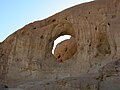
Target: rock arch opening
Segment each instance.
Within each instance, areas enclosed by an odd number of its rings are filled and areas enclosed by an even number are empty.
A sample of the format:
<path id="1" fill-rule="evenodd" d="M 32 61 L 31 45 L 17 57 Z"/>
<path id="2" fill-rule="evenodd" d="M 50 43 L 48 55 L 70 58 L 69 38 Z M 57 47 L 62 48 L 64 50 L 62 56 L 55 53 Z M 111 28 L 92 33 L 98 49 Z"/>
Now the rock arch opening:
<path id="1" fill-rule="evenodd" d="M 58 62 L 64 62 L 64 61 L 69 59 L 75 54 L 77 50 L 77 46 L 75 38 L 70 35 L 61 35 L 63 36 L 59 36 L 56 40 L 55 38 L 53 47 L 52 52 L 52 53 Z"/>

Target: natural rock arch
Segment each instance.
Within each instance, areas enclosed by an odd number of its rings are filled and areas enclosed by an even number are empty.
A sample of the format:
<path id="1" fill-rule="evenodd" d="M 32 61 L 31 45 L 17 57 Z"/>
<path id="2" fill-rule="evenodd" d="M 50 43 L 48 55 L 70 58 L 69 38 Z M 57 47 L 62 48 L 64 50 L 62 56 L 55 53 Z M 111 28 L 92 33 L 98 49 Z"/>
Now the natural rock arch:
<path id="1" fill-rule="evenodd" d="M 56 46 L 54 55 L 57 61 L 59 62 L 63 62 L 73 57 L 73 56 L 77 51 L 77 44 L 74 38 L 72 36 L 71 38 L 64 41 L 63 41 Z"/>
<path id="2" fill-rule="evenodd" d="M 119 28 L 120 28 L 119 22 L 120 18 L 119 16 L 120 12 L 120 1 L 118 0 L 104 0 L 100 1 L 94 1 L 92 2 L 79 5 L 73 7 L 65 10 L 53 16 L 41 21 L 36 21 L 27 25 L 11 35 L 3 42 L 0 45 L 0 82 L 12 87 L 16 87 L 22 84 L 22 85 L 30 81 L 43 80 L 54 80 L 69 77 L 75 77 L 80 76 L 80 77 L 84 76 L 85 74 L 86 77 L 79 79 L 82 80 L 88 78 L 90 79 L 86 82 L 89 84 L 85 84 L 81 81 L 81 85 L 83 88 L 82 90 L 86 90 L 85 89 L 87 86 L 84 87 L 84 85 L 93 85 L 93 90 L 100 84 L 96 82 L 101 81 L 101 77 L 97 76 L 99 73 L 100 68 L 103 67 L 109 63 L 113 63 L 111 61 L 119 60 L 120 56 L 120 42 L 119 44 L 120 38 L 120 32 Z M 53 45 L 54 40 L 58 37 L 66 34 L 71 35 L 75 40 L 77 44 L 77 51 L 72 58 L 68 59 L 70 60 L 63 63 L 60 63 L 56 62 L 55 58 L 51 53 Z M 93 73 L 97 73 L 94 77 L 98 77 L 93 79 L 93 78 Z M 90 76 L 86 76 L 89 72 Z M 109 74 L 111 78 L 113 74 Z M 117 68 L 119 65 L 116 64 Z M 93 80 L 93 84 L 91 81 Z M 112 67 L 115 65 L 111 66 Z"/>

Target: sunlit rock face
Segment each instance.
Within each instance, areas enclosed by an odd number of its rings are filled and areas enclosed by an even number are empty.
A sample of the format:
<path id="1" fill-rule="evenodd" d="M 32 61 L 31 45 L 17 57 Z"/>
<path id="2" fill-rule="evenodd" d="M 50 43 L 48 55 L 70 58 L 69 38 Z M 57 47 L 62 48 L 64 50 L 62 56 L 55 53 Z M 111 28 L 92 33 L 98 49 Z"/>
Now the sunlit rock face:
<path id="1" fill-rule="evenodd" d="M 81 4 L 65 10 L 50 17 L 44 20 L 40 21 L 36 21 L 25 26 L 19 30 L 8 37 L 5 41 L 0 44 L 0 83 L 9 87 L 14 88 L 20 88 L 24 90 L 39 90 L 37 89 L 44 90 L 59 90 L 79 90 L 77 89 L 84 90 L 120 90 L 119 84 L 120 70 L 120 62 L 119 64 L 120 53 L 120 0 L 98 0 L 88 3 Z M 54 55 L 52 53 L 53 43 L 55 39 L 62 35 L 71 35 L 75 40 L 71 43 L 76 42 L 76 46 L 71 48 L 71 44 L 66 46 L 69 48 L 75 50 L 74 55 L 62 63 L 58 62 Z M 72 53 L 70 50 L 68 53 Z"/>
<path id="2" fill-rule="evenodd" d="M 72 36 L 72 38 L 65 40 L 59 43 L 58 44 L 55 49 L 54 55 L 57 61 L 59 62 L 63 62 L 73 57 L 73 56 L 77 51 L 77 44 L 74 38 Z"/>

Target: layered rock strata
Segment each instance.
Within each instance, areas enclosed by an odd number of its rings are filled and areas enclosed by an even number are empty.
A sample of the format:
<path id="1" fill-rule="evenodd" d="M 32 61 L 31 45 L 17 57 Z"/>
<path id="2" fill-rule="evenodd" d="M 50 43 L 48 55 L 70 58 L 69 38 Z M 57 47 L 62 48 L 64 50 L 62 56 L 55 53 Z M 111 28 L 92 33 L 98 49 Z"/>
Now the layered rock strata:
<path id="1" fill-rule="evenodd" d="M 65 10 L 50 17 L 46 19 L 40 21 L 36 21 L 25 26 L 11 35 L 5 40 L 0 44 L 0 82 L 5 85 L 9 87 L 14 88 L 26 85 L 25 90 L 29 89 L 30 90 L 37 90 L 36 86 L 40 86 L 41 89 L 44 85 L 42 87 L 39 83 L 44 83 L 44 81 L 52 81 L 56 83 L 55 80 L 62 79 L 70 79 L 71 84 L 66 84 L 69 85 L 62 89 L 65 90 L 75 90 L 74 88 L 79 87 L 79 85 L 84 88 L 80 89 L 80 90 L 120 90 L 119 83 L 119 67 L 116 71 L 116 65 L 120 67 L 120 63 L 114 63 L 114 62 L 120 58 L 120 20 L 120 0 L 97 0 L 92 2 L 81 4 Z M 53 43 L 55 39 L 62 35 L 71 35 L 75 39 L 76 43 L 77 50 L 72 57 L 62 63 L 58 62 L 52 53 Z M 88 74 L 83 80 L 80 78 L 80 83 L 78 86 L 70 86 L 79 82 L 78 78 L 76 82 L 72 77 L 82 77 Z M 56 90 L 57 87 L 55 83 L 52 88 L 50 85 L 46 86 L 47 90 Z M 33 89 L 27 84 L 24 83 L 34 82 L 33 85 L 37 84 Z M 92 75 L 90 75 L 94 73 L 98 75 L 98 79 L 94 80 Z M 87 89 L 86 89 L 87 85 L 82 83 L 86 83 L 90 84 Z M 99 80 L 104 80 L 100 85 Z M 100 74 L 101 68 L 104 72 Z M 86 78 L 91 78 L 87 80 L 91 82 L 86 81 Z M 43 81 L 38 83 L 36 81 Z M 110 63 L 113 64 L 108 65 Z M 111 74 L 112 72 L 112 76 L 110 76 Z M 105 77 L 109 77 L 105 79 Z M 117 87 L 113 89 L 113 87 Z M 93 89 L 88 89 L 91 88 Z"/>

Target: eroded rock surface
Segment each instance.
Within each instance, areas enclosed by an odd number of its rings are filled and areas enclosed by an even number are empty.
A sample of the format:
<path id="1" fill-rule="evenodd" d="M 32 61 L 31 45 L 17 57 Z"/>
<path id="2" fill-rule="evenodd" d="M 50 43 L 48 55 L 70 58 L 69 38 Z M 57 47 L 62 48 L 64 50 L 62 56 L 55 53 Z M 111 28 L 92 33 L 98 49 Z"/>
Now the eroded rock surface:
<path id="1" fill-rule="evenodd" d="M 73 56 L 77 51 L 77 44 L 74 38 L 69 38 L 71 39 L 66 39 L 68 40 L 63 41 L 56 46 L 55 50 L 54 55 L 58 62 L 62 62 L 69 59 L 73 57 Z"/>
<path id="2" fill-rule="evenodd" d="M 4 41 L 0 45 L 0 81 L 3 85 L 7 85 L 10 88 L 17 88 L 25 90 L 38 90 L 40 87 L 40 90 L 107 90 L 105 89 L 112 90 L 120 90 L 119 83 L 120 76 L 119 73 L 120 65 L 119 61 L 120 57 L 120 6 L 120 0 L 97 0 L 92 2 L 81 4 L 65 10 L 61 12 L 56 14 L 53 16 L 41 21 L 36 21 L 25 26 L 11 35 Z M 73 56 L 64 62 L 63 63 L 59 63 L 51 52 L 52 50 L 54 40 L 61 35 L 71 35 L 75 40 L 77 44 L 77 52 L 75 52 Z M 93 78 L 93 73 L 95 75 Z M 72 78 L 74 76 L 75 80 Z M 50 84 L 47 82 L 51 82 Z M 71 47 L 67 46 L 69 48 Z"/>
<path id="3" fill-rule="evenodd" d="M 8 86 L 1 84 L 0 85 L 0 90 L 8 90 Z"/>
<path id="4" fill-rule="evenodd" d="M 98 73 L 91 73 L 83 74 L 78 77 L 79 76 L 73 77 L 68 77 L 68 78 L 52 80 L 44 81 L 41 83 L 41 81 L 38 81 L 30 82 L 26 84 L 26 83 L 17 87 L 20 88 L 20 87 L 25 90 L 40 90 L 38 89 L 43 90 L 108 90 L 106 89 L 111 90 L 119 90 L 120 88 L 120 84 L 119 86 L 120 82 L 120 60 L 116 60 L 116 61 L 111 62 L 107 64 L 102 68 L 100 70 Z M 116 66 L 116 70 L 115 68 Z M 26 87 L 27 86 L 29 87 Z"/>

